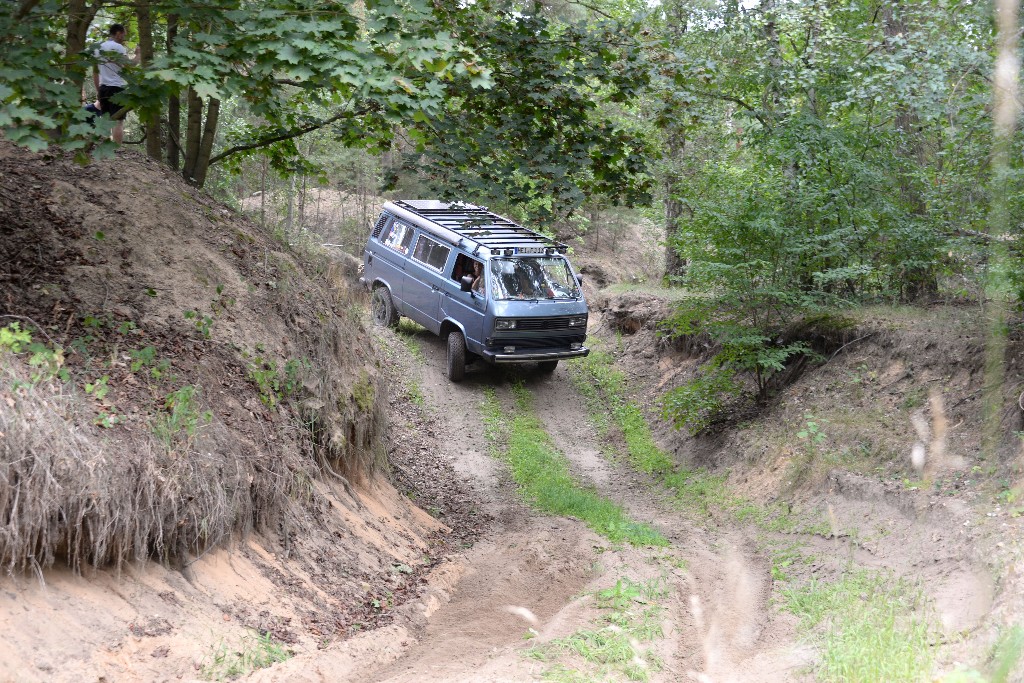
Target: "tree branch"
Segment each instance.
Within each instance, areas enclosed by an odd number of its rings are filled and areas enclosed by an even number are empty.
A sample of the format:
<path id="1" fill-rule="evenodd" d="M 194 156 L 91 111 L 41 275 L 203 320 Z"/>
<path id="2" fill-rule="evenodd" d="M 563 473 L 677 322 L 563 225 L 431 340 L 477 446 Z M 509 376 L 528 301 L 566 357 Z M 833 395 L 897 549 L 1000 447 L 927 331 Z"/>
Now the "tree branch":
<path id="1" fill-rule="evenodd" d="M 348 116 L 357 116 L 369 110 L 355 110 L 353 111 L 344 111 L 326 119 L 297 129 L 280 133 L 262 138 L 253 142 L 232 147 L 216 155 L 210 159 L 209 164 L 211 165 L 237 153 L 267 146 L 279 142 L 301 136 L 329 125 Z"/>
<path id="2" fill-rule="evenodd" d="M 705 96 L 731 102 L 750 112 L 765 128 L 771 129 L 770 123 L 765 119 L 764 114 L 749 104 L 739 98 L 724 94 L 705 91 L 700 92 Z"/>
<path id="3" fill-rule="evenodd" d="M 14 21 L 17 22 L 23 19 L 39 4 L 40 0 L 22 0 L 14 16 Z"/>

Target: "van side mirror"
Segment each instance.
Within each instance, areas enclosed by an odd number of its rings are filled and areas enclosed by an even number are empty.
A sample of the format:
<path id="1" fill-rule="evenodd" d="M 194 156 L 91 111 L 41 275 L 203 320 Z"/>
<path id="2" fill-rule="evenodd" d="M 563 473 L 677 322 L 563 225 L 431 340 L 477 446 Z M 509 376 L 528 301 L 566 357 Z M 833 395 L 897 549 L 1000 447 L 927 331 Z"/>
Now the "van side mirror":
<path id="1" fill-rule="evenodd" d="M 469 275 L 466 275 L 462 277 L 461 276 L 460 281 L 461 291 L 466 292 L 470 292 L 472 287 L 473 281 L 473 276 Z"/>

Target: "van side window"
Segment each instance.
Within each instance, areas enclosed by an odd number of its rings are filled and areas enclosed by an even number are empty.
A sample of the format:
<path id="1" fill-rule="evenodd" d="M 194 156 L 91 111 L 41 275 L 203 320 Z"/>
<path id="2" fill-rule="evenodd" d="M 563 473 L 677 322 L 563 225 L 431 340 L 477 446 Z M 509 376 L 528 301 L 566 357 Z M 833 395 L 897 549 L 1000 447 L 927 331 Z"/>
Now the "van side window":
<path id="1" fill-rule="evenodd" d="M 392 216 L 386 212 L 382 212 L 374 228 L 372 235 L 373 238 L 381 239 L 381 235 L 386 225 L 392 220 Z"/>
<path id="2" fill-rule="evenodd" d="M 451 277 L 455 282 L 459 282 L 462 277 L 469 275 L 473 277 L 474 273 L 472 264 L 476 261 L 469 256 L 459 253 L 454 262 Z"/>
<path id="3" fill-rule="evenodd" d="M 381 238 L 382 243 L 387 247 L 402 254 L 408 254 L 414 232 L 412 227 L 399 221 L 395 221 L 391 226 L 382 233 Z"/>
<path id="4" fill-rule="evenodd" d="M 442 270 L 451 250 L 447 247 L 421 234 L 417 242 L 413 258 L 439 271 Z"/>

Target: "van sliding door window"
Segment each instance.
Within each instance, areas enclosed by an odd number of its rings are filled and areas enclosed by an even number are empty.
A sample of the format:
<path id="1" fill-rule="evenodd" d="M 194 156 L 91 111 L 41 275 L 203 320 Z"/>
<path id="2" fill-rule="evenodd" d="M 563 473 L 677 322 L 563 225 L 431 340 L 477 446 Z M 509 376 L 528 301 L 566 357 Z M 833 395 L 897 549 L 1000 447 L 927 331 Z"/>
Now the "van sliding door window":
<path id="1" fill-rule="evenodd" d="M 408 254 L 413 235 L 414 233 L 412 227 L 399 221 L 395 221 L 390 228 L 386 230 L 381 236 L 382 243 L 387 247 L 402 254 Z"/>
<path id="2" fill-rule="evenodd" d="M 439 271 L 443 269 L 451 250 L 447 247 L 425 236 L 421 235 L 417 242 L 413 258 Z"/>

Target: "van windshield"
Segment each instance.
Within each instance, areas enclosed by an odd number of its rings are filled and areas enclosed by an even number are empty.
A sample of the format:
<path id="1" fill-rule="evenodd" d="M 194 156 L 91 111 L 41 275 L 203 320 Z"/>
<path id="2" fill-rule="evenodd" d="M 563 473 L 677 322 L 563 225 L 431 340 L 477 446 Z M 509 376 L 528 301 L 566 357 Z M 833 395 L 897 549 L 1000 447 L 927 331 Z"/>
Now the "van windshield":
<path id="1" fill-rule="evenodd" d="M 580 298 L 579 288 L 566 261 L 560 257 L 512 257 L 514 258 L 492 259 L 490 263 L 492 296 L 496 299 L 539 299 Z"/>

